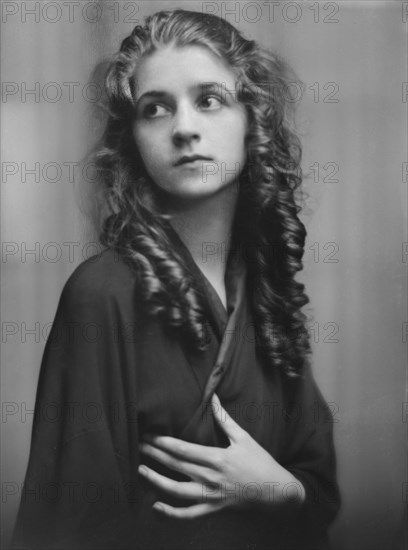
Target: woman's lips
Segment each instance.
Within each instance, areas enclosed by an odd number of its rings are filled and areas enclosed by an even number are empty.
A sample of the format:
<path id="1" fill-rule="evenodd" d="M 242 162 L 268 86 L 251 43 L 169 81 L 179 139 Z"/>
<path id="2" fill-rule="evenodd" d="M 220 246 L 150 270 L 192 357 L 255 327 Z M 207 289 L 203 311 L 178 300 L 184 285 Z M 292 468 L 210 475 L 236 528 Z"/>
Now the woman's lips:
<path id="1" fill-rule="evenodd" d="M 177 168 L 184 169 L 202 169 L 204 163 L 209 163 L 210 161 L 205 160 L 201 159 L 197 159 L 197 160 L 186 162 L 177 166 Z"/>
<path id="2" fill-rule="evenodd" d="M 191 165 L 200 164 L 203 162 L 210 162 L 214 159 L 197 155 L 192 155 L 190 156 L 184 156 L 180 158 L 180 159 L 176 161 L 175 166 Z"/>

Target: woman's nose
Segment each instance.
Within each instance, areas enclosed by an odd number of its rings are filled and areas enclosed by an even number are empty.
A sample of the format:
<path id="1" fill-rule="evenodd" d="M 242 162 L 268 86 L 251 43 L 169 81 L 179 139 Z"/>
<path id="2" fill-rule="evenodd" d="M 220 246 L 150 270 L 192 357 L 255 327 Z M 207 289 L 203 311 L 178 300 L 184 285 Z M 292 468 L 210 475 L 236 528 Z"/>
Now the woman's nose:
<path id="1" fill-rule="evenodd" d="M 176 145 L 180 145 L 193 140 L 199 141 L 200 137 L 200 132 L 198 127 L 197 112 L 190 106 L 182 106 L 177 109 L 174 118 L 174 124 L 172 134 L 173 143 Z"/>

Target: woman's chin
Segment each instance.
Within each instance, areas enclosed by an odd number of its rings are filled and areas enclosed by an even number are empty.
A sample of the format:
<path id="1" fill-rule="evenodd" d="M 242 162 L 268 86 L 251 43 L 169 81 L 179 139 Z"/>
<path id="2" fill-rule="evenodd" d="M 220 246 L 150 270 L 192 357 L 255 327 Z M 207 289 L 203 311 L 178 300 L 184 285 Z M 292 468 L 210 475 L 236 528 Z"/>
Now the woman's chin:
<path id="1" fill-rule="evenodd" d="M 208 199 L 228 189 L 229 191 L 238 190 L 238 186 L 232 183 L 220 182 L 208 182 L 204 183 L 195 179 L 189 179 L 188 181 L 178 182 L 174 185 L 160 188 L 169 199 L 173 198 L 184 201 Z"/>

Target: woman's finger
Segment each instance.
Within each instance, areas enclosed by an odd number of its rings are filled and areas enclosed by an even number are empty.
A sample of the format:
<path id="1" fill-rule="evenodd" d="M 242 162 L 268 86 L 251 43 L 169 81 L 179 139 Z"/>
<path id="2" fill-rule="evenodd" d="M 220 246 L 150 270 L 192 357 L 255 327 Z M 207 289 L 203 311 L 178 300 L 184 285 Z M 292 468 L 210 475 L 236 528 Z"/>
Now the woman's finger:
<path id="1" fill-rule="evenodd" d="M 194 480 L 214 482 L 214 470 L 202 465 L 189 462 L 174 456 L 166 451 L 148 443 L 142 443 L 140 446 L 140 451 L 160 463 L 171 469 L 187 476 Z"/>
<path id="2" fill-rule="evenodd" d="M 246 433 L 235 421 L 227 412 L 222 406 L 218 396 L 214 393 L 211 400 L 212 409 L 215 417 L 218 423 L 230 440 L 231 441 L 235 441 L 244 433 Z"/>
<path id="3" fill-rule="evenodd" d="M 192 519 L 213 513 L 223 508 L 225 505 L 222 503 L 217 504 L 213 503 L 207 503 L 194 505 L 187 507 L 173 507 L 167 504 L 160 502 L 156 502 L 153 506 L 154 509 L 167 516 L 180 519 Z"/>
<path id="4" fill-rule="evenodd" d="M 141 475 L 151 482 L 157 487 L 171 496 L 183 499 L 190 499 L 198 501 L 215 501 L 220 499 L 221 495 L 220 491 L 216 491 L 212 488 L 200 483 L 194 482 L 182 482 L 171 479 L 158 473 L 145 465 L 141 465 L 138 470 Z"/>
<path id="5" fill-rule="evenodd" d="M 146 434 L 144 437 L 147 443 L 168 453 L 186 461 L 211 467 L 216 461 L 218 457 L 219 448 L 191 443 L 180 439 L 169 436 L 165 436 Z"/>

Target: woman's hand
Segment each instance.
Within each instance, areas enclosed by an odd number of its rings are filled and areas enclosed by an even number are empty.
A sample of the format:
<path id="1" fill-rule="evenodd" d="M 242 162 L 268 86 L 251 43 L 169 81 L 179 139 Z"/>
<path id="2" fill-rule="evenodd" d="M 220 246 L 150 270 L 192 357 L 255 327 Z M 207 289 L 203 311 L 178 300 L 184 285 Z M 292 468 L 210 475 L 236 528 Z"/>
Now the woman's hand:
<path id="1" fill-rule="evenodd" d="M 173 507 L 162 502 L 155 502 L 154 508 L 169 516 L 179 518 L 195 518 L 228 507 L 237 507 L 283 505 L 294 507 L 304 502 L 305 490 L 301 483 L 289 472 L 284 468 L 232 419 L 221 405 L 218 396 L 213 395 L 212 404 L 214 416 L 230 441 L 229 448 L 219 448 L 194 444 L 168 436 L 151 436 L 140 446 L 142 452 L 171 469 L 189 477 L 192 481 L 182 482 L 173 480 L 158 473 L 144 465 L 139 466 L 139 473 L 165 492 L 174 497 L 192 500 L 192 505 L 187 507 Z"/>

